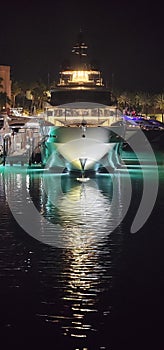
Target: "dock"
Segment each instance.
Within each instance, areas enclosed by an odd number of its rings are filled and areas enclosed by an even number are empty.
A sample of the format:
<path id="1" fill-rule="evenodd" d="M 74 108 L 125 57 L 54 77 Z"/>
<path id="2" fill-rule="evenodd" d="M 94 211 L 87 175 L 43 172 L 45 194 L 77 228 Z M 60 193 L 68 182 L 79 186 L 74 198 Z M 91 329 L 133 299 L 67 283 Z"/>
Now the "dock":
<path id="1" fill-rule="evenodd" d="M 12 128 L 7 124 L 2 128 L 0 130 L 0 165 L 8 165 L 13 166 L 14 164 L 21 165 L 30 165 L 34 163 L 41 163 L 41 156 L 40 145 L 42 141 L 43 137 L 40 128 L 39 123 L 28 123 L 21 126 L 12 126 Z"/>

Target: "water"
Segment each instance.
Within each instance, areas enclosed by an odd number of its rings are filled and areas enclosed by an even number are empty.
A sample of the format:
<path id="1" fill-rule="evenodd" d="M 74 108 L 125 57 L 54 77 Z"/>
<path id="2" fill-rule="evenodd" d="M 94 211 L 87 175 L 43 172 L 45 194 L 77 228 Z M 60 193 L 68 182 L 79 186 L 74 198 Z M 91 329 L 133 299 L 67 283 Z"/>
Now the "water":
<path id="1" fill-rule="evenodd" d="M 163 253 L 164 243 L 163 229 L 164 225 L 164 166 L 159 164 L 159 189 L 157 199 L 149 218 L 139 231 L 134 234 L 131 233 L 131 227 L 142 197 L 143 187 L 143 175 L 145 175 L 148 186 L 153 189 L 155 170 L 147 165 L 141 169 L 138 165 L 114 174 L 99 175 L 82 185 L 67 175 L 55 175 L 37 170 L 28 171 L 20 167 L 1 169 L 0 176 L 0 279 L 1 283 L 0 296 L 0 323 L 2 348 L 7 349 L 13 347 L 24 349 L 42 348 L 91 350 L 102 349 L 116 350 L 121 349 L 164 349 L 163 333 L 164 311 L 163 293 L 164 289 L 164 257 Z M 28 216 L 26 202 L 30 209 L 32 202 L 35 206 Z M 22 217 L 26 227 L 17 224 Z M 35 231 L 28 234 L 24 228 Z M 48 232 L 44 229 L 47 222 Z M 32 216 L 36 214 L 36 221 Z"/>

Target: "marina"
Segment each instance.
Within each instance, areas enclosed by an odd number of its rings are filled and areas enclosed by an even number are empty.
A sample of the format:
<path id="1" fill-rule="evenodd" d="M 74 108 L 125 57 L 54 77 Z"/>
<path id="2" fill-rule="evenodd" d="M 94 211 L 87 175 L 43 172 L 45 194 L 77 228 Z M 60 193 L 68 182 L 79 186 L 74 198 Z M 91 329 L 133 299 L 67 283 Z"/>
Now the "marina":
<path id="1" fill-rule="evenodd" d="M 147 117 L 118 108 L 118 102 L 112 92 L 104 83 L 101 72 L 95 65 L 88 62 L 87 46 L 80 31 L 77 41 L 72 50 L 74 64 L 67 64 L 61 68 L 58 82 L 49 90 L 49 96 L 40 113 L 23 114 L 23 108 L 12 108 L 1 113 L 0 124 L 0 275 L 1 282 L 0 297 L 0 341 L 4 349 L 45 349 L 49 347 L 59 350 L 139 350 L 155 349 L 163 350 L 164 344 L 163 338 L 164 306 L 163 296 L 164 288 L 164 259 L 163 255 L 164 243 L 163 231 L 164 219 L 163 213 L 164 201 L 164 124 L 156 119 Z M 36 112 L 34 104 L 32 99 L 30 104 Z"/>
<path id="2" fill-rule="evenodd" d="M 5 156 L 4 162 L 11 165 L 16 162 L 27 163 L 33 163 L 37 162 L 35 155 L 37 147 L 40 147 L 40 157 L 42 165 L 50 168 L 54 168 L 54 171 L 59 173 L 63 170 L 70 172 L 77 171 L 85 173 L 87 171 L 95 172 L 100 170 L 106 166 L 113 168 L 119 166 L 119 147 L 125 136 L 126 125 L 121 112 L 118 108 L 116 102 L 109 89 L 105 88 L 100 70 L 91 67 L 87 57 L 87 45 L 84 43 L 82 34 L 80 31 L 77 42 L 72 51 L 74 55 L 78 57 L 77 63 L 60 72 L 60 78 L 56 88 L 50 91 L 50 101 L 45 108 L 42 118 L 36 118 L 36 122 L 26 120 L 17 113 L 15 113 L 15 120 L 9 121 L 7 114 L 4 118 L 4 125 L 2 133 L 5 135 L 3 144 Z M 20 126 L 21 120 L 24 121 L 24 125 Z M 26 160 L 30 153 L 31 159 Z M 6 132 L 10 129 L 10 135 Z"/>
<path id="3" fill-rule="evenodd" d="M 69 173 L 78 173 L 84 175 L 88 173 L 100 173 L 108 171 L 113 171 L 122 166 L 122 150 L 126 145 L 131 147 L 135 153 L 141 145 L 147 149 L 146 144 L 150 144 L 163 146 L 163 142 L 164 124 L 154 119 L 146 119 L 139 115 L 130 115 L 119 109 L 117 101 L 115 97 L 110 90 L 104 84 L 101 72 L 89 62 L 87 52 L 88 48 L 83 38 L 82 31 L 78 36 L 76 44 L 73 46 L 72 53 L 74 60 L 66 67 L 62 69 L 59 74 L 59 82 L 49 92 L 49 100 L 45 103 L 44 110 L 39 115 L 23 115 L 21 108 L 10 108 L 9 113 L 5 112 L 1 117 L 0 141 L 1 153 L 1 164 L 6 165 L 20 164 L 28 166 L 37 165 L 44 168 L 50 169 L 56 173 L 68 172 Z"/>

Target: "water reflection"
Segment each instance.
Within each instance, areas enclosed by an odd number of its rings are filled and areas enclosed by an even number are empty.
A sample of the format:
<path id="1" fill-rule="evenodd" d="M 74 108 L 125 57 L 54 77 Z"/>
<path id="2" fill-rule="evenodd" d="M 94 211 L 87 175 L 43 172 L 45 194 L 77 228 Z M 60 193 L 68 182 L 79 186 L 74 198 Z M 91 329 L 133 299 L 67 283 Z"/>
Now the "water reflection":
<path id="1" fill-rule="evenodd" d="M 56 292 L 52 293 L 50 299 L 44 289 L 42 294 L 44 295 L 41 308 L 43 312 L 38 314 L 38 318 L 43 318 L 45 322 L 53 323 L 54 325 L 61 325 L 62 335 L 80 338 L 86 338 L 89 332 L 96 332 L 97 328 L 97 321 L 100 316 L 100 312 L 98 309 L 98 305 L 100 301 L 99 295 L 107 288 L 109 288 L 109 284 L 104 285 L 107 278 L 105 279 L 107 265 L 110 264 L 110 260 L 105 268 L 103 261 L 101 264 L 99 253 L 90 250 L 86 251 L 76 249 L 71 251 L 67 251 L 64 257 L 64 261 L 60 283 L 64 283 L 61 292 L 60 300 L 56 301 Z M 107 315 L 110 311 L 110 302 L 107 306 L 103 306 L 104 310 L 101 310 L 101 317 L 103 317 L 103 313 Z M 53 281 L 51 287 L 53 292 L 55 281 Z M 112 279 L 112 275 L 108 276 L 111 284 Z M 44 283 L 45 279 L 42 274 L 42 282 Z M 50 294 L 50 285 L 48 282 L 49 292 Z M 45 273 L 47 276 L 47 271 Z"/>
<path id="2" fill-rule="evenodd" d="M 128 178 L 119 174 L 95 177 L 85 184 L 78 183 L 75 178 L 71 178 L 66 175 L 59 176 L 50 174 L 17 173 L 8 172 L 5 176 L 5 190 L 8 198 L 13 199 L 15 211 L 23 218 L 25 207 L 24 194 L 27 203 L 33 203 L 39 215 L 36 219 L 40 218 L 41 242 L 47 243 L 47 234 L 44 230 L 44 218 L 46 225 L 50 224 L 48 244 L 51 246 L 52 239 L 54 239 L 54 226 L 60 225 L 60 241 L 64 248 L 62 254 L 58 258 L 55 250 L 45 246 L 39 259 L 36 263 L 39 278 L 38 299 L 36 313 L 37 319 L 47 325 L 51 325 L 55 331 L 71 339 L 81 339 L 85 341 L 93 337 L 98 340 L 109 320 L 112 305 L 110 297 L 114 273 L 114 261 L 120 252 L 122 241 L 122 231 L 120 223 L 127 210 L 127 189 L 129 185 Z M 26 260 L 26 270 L 33 272 L 30 257 Z M 109 235 L 117 226 L 117 230 L 113 236 Z M 101 345 L 105 344 L 101 335 Z"/>
<path id="3" fill-rule="evenodd" d="M 120 243 L 122 239 L 120 225 L 115 238 L 109 238 L 109 234 L 116 226 L 120 221 L 122 214 L 125 209 L 123 199 L 126 178 L 124 179 L 118 174 L 111 176 L 102 176 L 92 179 L 88 183 L 80 184 L 73 178 L 48 175 L 40 177 L 42 198 L 41 211 L 45 218 L 53 223 L 57 223 L 61 225 L 64 230 L 63 239 L 67 248 L 64 252 L 62 267 L 60 274 L 60 301 L 56 302 L 56 293 L 52 292 L 57 288 L 55 284 L 53 272 L 53 261 L 49 272 L 52 280 L 47 279 L 48 267 L 44 260 L 43 264 L 47 268 L 42 271 L 42 294 L 41 309 L 38 313 L 38 317 L 48 324 L 53 324 L 54 328 L 60 327 L 62 334 L 69 337 L 79 339 L 87 339 L 92 336 L 98 337 L 99 335 L 97 324 L 103 328 L 105 323 L 108 322 L 111 310 L 111 305 L 109 297 L 110 290 L 112 286 L 114 268 L 111 256 L 115 248 L 119 252 Z M 35 180 L 33 177 L 30 186 L 30 192 L 35 202 Z M 49 290 L 48 296 L 46 292 L 47 283 Z M 107 295 L 106 299 L 103 297 Z"/>
<path id="4" fill-rule="evenodd" d="M 80 248 L 84 248 L 96 246 L 106 240 L 109 234 L 118 226 L 125 214 L 129 204 L 130 196 L 128 197 L 129 182 L 127 178 L 125 187 L 125 178 L 123 182 L 122 176 L 118 173 L 117 175 L 105 176 L 98 176 L 85 183 L 78 183 L 76 179 L 66 176 L 60 177 L 56 176 L 44 176 L 42 179 L 42 186 L 44 189 L 47 197 L 42 208 L 44 217 L 55 224 L 59 223 L 64 230 L 63 239 L 66 247 Z M 124 190 L 126 186 L 126 198 L 124 195 Z"/>
<path id="5" fill-rule="evenodd" d="M 132 348 L 136 337 L 135 329 L 140 325 L 145 330 L 144 326 L 151 322 L 152 304 L 157 278 L 151 293 L 152 283 L 155 277 L 154 269 L 162 275 L 163 264 L 161 266 L 163 250 L 161 244 L 162 234 L 158 236 L 158 232 L 162 232 L 163 226 L 162 214 L 164 198 L 163 189 L 163 170 L 161 170 L 161 185 L 158 199 L 159 203 L 154 214 L 154 218 L 143 232 L 136 237 L 129 237 L 129 227 L 142 197 L 142 175 L 140 171 L 136 170 L 131 171 L 132 186 L 134 193 L 132 205 L 125 221 L 120 224 L 120 220 L 125 216 L 128 201 L 129 181 L 126 173 L 95 177 L 84 186 L 66 175 L 59 176 L 48 174 L 21 171 L 22 170 L 4 171 L 0 176 L 0 206 L 1 214 L 0 237 L 0 276 L 2 281 L 0 294 L 2 331 L 6 332 L 6 339 L 13 339 L 10 333 L 13 329 L 13 335 L 19 339 L 21 332 L 23 340 L 29 338 L 30 331 L 34 328 L 34 335 L 39 337 L 46 334 L 45 349 L 50 335 L 52 343 L 56 344 L 60 334 L 63 342 L 61 349 L 81 350 L 85 348 L 89 350 L 112 349 L 112 330 L 115 330 L 116 343 L 121 333 L 121 340 L 128 339 L 132 333 Z M 15 211 L 20 217 L 24 217 L 27 205 L 33 203 L 38 214 L 32 224 L 35 229 L 37 219 L 42 238 L 35 241 L 14 221 L 7 203 L 8 198 L 13 201 Z M 58 236 L 63 245 L 61 250 L 51 245 L 54 235 L 58 235 L 54 230 L 56 226 L 61 228 Z M 49 234 L 50 244 L 42 244 L 47 240 L 44 221 L 49 225 Z M 155 235 L 159 240 L 159 249 L 156 249 L 156 240 L 152 239 L 155 226 Z M 150 300 L 145 312 L 145 318 L 141 319 L 142 312 L 148 300 Z M 148 170 L 150 177 L 150 186 L 153 186 L 153 174 Z M 27 211 L 26 219 L 30 221 L 30 215 Z M 145 296 L 142 301 L 142 294 L 145 287 Z M 162 252 L 159 259 L 157 251 Z M 157 315 L 155 312 L 153 316 L 155 320 Z M 126 313 L 129 318 L 126 322 Z M 25 328 L 28 333 L 25 337 Z M 158 300 L 159 294 L 154 298 Z M 137 309 L 139 310 L 136 318 Z"/>
<path id="6" fill-rule="evenodd" d="M 57 247 L 86 247 L 92 244 L 98 244 L 105 240 L 108 235 L 119 225 L 125 215 L 128 208 L 131 197 L 131 190 L 129 178 L 123 177 L 118 174 L 113 176 L 99 177 L 91 180 L 87 183 L 79 184 L 76 180 L 66 176 L 44 175 L 39 177 L 31 176 L 31 174 L 26 175 L 13 173 L 9 173 L 5 175 L 5 189 L 9 205 L 13 215 L 21 227 L 29 234 L 36 239 L 44 243 Z"/>

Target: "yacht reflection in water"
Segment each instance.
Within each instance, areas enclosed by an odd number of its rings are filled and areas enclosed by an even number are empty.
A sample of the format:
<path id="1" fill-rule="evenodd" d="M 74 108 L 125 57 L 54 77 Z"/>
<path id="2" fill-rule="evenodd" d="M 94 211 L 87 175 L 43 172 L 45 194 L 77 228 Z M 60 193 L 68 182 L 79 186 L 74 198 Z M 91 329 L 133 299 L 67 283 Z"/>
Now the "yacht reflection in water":
<path id="1" fill-rule="evenodd" d="M 71 340 L 84 341 L 84 345 L 96 342 L 104 347 L 104 331 L 109 338 L 109 322 L 112 302 L 110 297 L 115 269 L 115 265 L 121 249 L 123 237 L 120 224 L 127 210 L 127 198 L 128 188 L 127 177 L 118 173 L 111 175 L 99 175 L 85 183 L 79 183 L 76 179 L 66 175 L 43 174 L 7 172 L 5 176 L 5 189 L 8 199 L 13 200 L 15 210 L 22 216 L 25 204 L 23 200 L 24 188 L 26 188 L 28 202 L 32 201 L 39 212 L 40 222 L 37 227 L 41 229 L 40 241 L 46 244 L 47 238 L 42 219 L 51 224 L 49 231 L 48 245 L 38 245 L 38 250 L 42 249 L 40 257 L 36 262 L 39 280 L 39 286 L 37 298 L 36 314 L 38 322 L 53 329 L 54 334 L 60 334 Z M 61 249 L 54 249 L 54 235 L 58 235 L 55 230 L 56 226 L 61 228 L 58 241 Z M 31 218 L 27 217 L 27 222 Z"/>
<path id="2" fill-rule="evenodd" d="M 74 179 L 66 176 L 60 177 L 54 177 L 47 175 L 42 177 L 42 186 L 46 194 L 46 198 L 43 208 L 44 216 L 53 223 L 57 222 L 64 228 L 65 232 L 64 238 L 68 248 L 64 250 L 64 261 L 62 269 L 60 282 L 62 286 L 61 298 L 58 307 L 54 300 L 44 299 L 42 303 L 42 308 L 43 312 L 38 315 L 41 319 L 61 329 L 63 335 L 73 338 L 86 340 L 93 337 L 98 340 L 99 336 L 108 324 L 111 310 L 111 305 L 109 297 L 113 279 L 113 254 L 117 256 L 122 238 L 120 226 L 117 230 L 117 234 L 109 238 L 109 234 L 119 223 L 124 209 L 122 197 L 123 193 L 121 182 L 121 176 L 118 174 L 113 176 L 99 176 L 84 184 L 80 184 Z"/>
<path id="3" fill-rule="evenodd" d="M 46 194 L 46 200 L 43 204 L 43 214 L 46 219 L 54 224 L 58 224 L 64 229 L 61 235 L 61 239 L 64 247 L 79 248 L 86 248 L 91 245 L 96 246 L 106 240 L 110 232 L 112 232 L 118 225 L 121 221 L 127 208 L 127 205 L 123 205 L 122 200 L 121 178 L 119 174 L 111 176 L 99 176 L 91 179 L 86 183 L 79 183 L 73 178 L 66 175 L 62 176 L 43 176 L 42 181 L 42 186 Z"/>
<path id="4" fill-rule="evenodd" d="M 132 219 L 142 198 L 143 185 L 143 172 L 132 171 L 130 179 L 134 193 L 132 195 L 132 205 L 124 222 L 120 223 L 128 208 L 127 197 L 130 193 L 128 185 L 128 176 L 123 171 L 112 175 L 99 175 L 86 183 L 82 184 L 66 175 L 57 176 L 52 174 L 20 170 L 10 169 L 5 168 L 0 176 L 1 234 L 1 276 L 3 280 L 2 287 L 1 324 L 3 328 L 5 339 L 10 338 L 13 343 L 14 333 L 18 340 L 23 333 L 22 344 L 28 339 L 31 329 L 38 339 L 45 340 L 45 348 L 50 344 L 57 344 L 61 341 L 62 346 L 56 345 L 57 349 L 80 350 L 121 349 L 122 344 L 127 344 L 128 349 L 133 348 L 134 340 L 138 339 L 137 345 L 142 343 L 142 337 L 146 329 L 144 340 L 145 349 L 148 340 L 149 332 L 154 326 L 150 312 L 156 320 L 156 301 L 153 312 L 151 307 L 155 289 L 153 288 L 148 302 L 147 287 L 152 286 L 152 265 L 159 277 L 159 259 L 151 261 L 152 252 L 155 244 L 161 243 L 161 239 L 152 239 L 153 232 L 150 227 L 152 219 L 143 232 L 143 239 L 129 238 L 129 231 Z M 22 217 L 26 208 L 26 202 L 31 206 L 32 201 L 40 214 L 32 222 L 33 227 L 40 228 L 42 241 L 27 238 L 22 228 L 15 224 L 11 212 L 10 207 Z M 49 230 L 51 242 L 56 232 L 53 227 L 62 227 L 60 243 L 64 243 L 59 247 L 49 244 L 41 244 L 46 242 L 42 218 L 48 223 L 53 223 Z M 163 193 L 160 193 L 158 206 L 154 209 L 158 211 L 163 202 Z M 156 295 L 158 301 L 161 278 L 156 288 L 157 277 L 155 281 Z M 154 174 L 147 171 L 152 187 L 154 183 Z M 28 210 L 26 210 L 26 222 L 30 221 Z M 40 226 L 35 226 L 35 220 L 40 220 Z M 150 228 L 150 241 L 146 241 L 148 234 Z M 145 242 L 150 243 L 150 247 L 146 248 Z M 29 349 L 33 343 L 30 337 Z M 163 179 L 163 168 L 160 178 Z M 162 231 L 162 223 L 158 228 Z M 164 185 L 162 180 L 160 189 Z M 150 269 L 147 268 L 150 261 Z M 141 330 L 141 336 L 137 337 Z"/>

